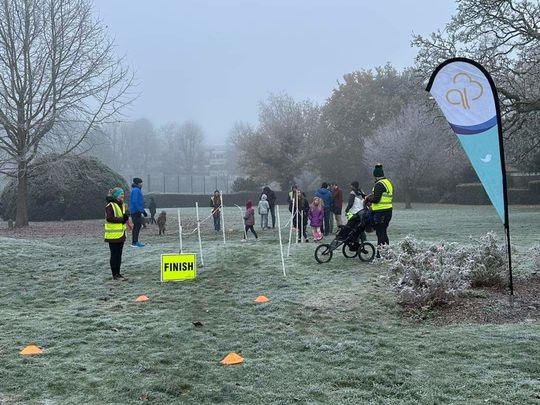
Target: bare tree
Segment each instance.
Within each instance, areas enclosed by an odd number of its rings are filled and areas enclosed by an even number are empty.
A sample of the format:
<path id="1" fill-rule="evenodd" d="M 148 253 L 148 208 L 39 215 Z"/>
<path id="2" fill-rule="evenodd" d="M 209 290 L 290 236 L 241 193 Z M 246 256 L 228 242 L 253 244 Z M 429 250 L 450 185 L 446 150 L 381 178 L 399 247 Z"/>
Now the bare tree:
<path id="1" fill-rule="evenodd" d="M 37 169 L 36 158 L 54 150 L 57 160 L 77 149 L 91 129 L 110 120 L 130 101 L 129 91 L 133 82 L 133 75 L 114 54 L 113 42 L 109 39 L 102 23 L 93 18 L 90 0 L 0 0 L 0 149 L 1 153 L 0 172 L 15 179 L 17 183 L 17 202 L 16 227 L 28 225 L 27 202 L 27 179 Z"/>
<path id="2" fill-rule="evenodd" d="M 383 163 L 386 174 L 396 182 L 396 192 L 404 196 L 407 208 L 411 208 L 412 197 L 419 186 L 429 183 L 441 182 L 445 177 L 454 173 L 456 168 L 461 167 L 465 164 L 464 158 L 458 151 L 451 153 L 455 144 L 455 137 L 444 121 L 435 119 L 433 114 L 429 112 L 425 105 L 418 103 L 411 103 L 403 109 L 399 115 L 389 122 L 375 131 L 375 135 L 366 145 L 366 157 L 372 167 L 374 163 L 379 162 Z"/>
<path id="3" fill-rule="evenodd" d="M 183 172 L 183 174 L 191 175 L 196 173 L 197 169 L 202 169 L 200 164 L 203 160 L 203 152 L 202 147 L 204 139 L 204 134 L 201 128 L 193 121 L 188 121 L 181 125 L 173 122 L 166 125 L 159 130 L 166 149 L 163 153 L 164 172 L 177 173 Z"/>
<path id="4" fill-rule="evenodd" d="M 493 77 L 499 91 L 504 122 L 505 137 L 512 140 L 512 148 L 518 147 L 513 157 L 518 162 L 540 146 L 540 135 L 536 131 L 526 128 L 536 124 L 540 110 L 540 89 L 538 85 L 540 78 L 540 69 L 538 65 L 540 54 L 540 5 L 539 1 L 519 0 L 457 0 L 458 5 L 457 12 L 443 31 L 439 30 L 428 36 L 415 35 L 411 43 L 419 49 L 415 64 L 424 79 L 428 78 L 438 64 L 451 57 L 465 56 L 476 60 L 486 67 Z M 533 140 L 528 136 L 533 131 Z"/>
<path id="5" fill-rule="evenodd" d="M 233 130 L 233 141 L 239 152 L 239 163 L 248 175 L 258 181 L 265 182 L 278 181 L 283 189 L 287 189 L 295 177 L 311 166 L 313 159 L 314 143 L 317 138 L 320 119 L 320 108 L 309 101 L 297 102 L 285 93 L 280 95 L 271 95 L 267 101 L 259 103 L 259 127 L 254 129 L 248 125 L 237 124 Z"/>

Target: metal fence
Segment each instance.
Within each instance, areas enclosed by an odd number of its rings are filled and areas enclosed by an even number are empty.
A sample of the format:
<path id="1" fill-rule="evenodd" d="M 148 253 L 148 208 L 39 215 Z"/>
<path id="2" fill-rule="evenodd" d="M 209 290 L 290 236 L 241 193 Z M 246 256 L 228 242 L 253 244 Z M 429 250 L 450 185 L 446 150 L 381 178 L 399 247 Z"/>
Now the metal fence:
<path id="1" fill-rule="evenodd" d="M 235 176 L 211 176 L 189 175 L 156 175 L 148 174 L 145 176 L 130 176 L 128 180 L 130 181 L 135 177 L 139 177 L 143 179 L 145 192 L 164 193 L 199 194 L 204 194 L 211 193 L 215 190 L 220 190 L 228 194 L 232 189 L 232 185 L 235 179 Z"/>

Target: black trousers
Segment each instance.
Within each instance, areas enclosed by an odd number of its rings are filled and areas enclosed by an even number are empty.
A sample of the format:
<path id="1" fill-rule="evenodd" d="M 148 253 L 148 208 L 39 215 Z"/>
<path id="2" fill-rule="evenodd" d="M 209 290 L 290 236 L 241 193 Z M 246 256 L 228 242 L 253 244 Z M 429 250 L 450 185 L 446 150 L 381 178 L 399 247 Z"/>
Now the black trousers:
<path id="1" fill-rule="evenodd" d="M 374 217 L 374 228 L 376 232 L 378 241 L 378 245 L 386 244 L 387 246 L 389 243 L 389 239 L 387 233 L 387 229 L 389 225 L 390 221 L 392 217 L 392 210 L 385 211 L 379 212 L 377 211 L 373 213 Z"/>
<path id="2" fill-rule="evenodd" d="M 120 269 L 124 242 L 116 242 L 118 243 L 109 242 L 110 252 L 111 253 L 110 260 L 110 264 L 113 277 L 120 275 Z"/>
<path id="3" fill-rule="evenodd" d="M 247 239 L 247 234 L 248 230 L 252 230 L 251 231 L 255 237 L 256 238 L 258 238 L 256 231 L 254 230 L 254 226 L 252 225 L 245 225 L 245 235 Z"/>
<path id="4" fill-rule="evenodd" d="M 156 212 L 154 211 L 153 213 L 151 210 L 150 214 L 151 214 L 150 222 L 151 224 L 155 224 L 156 223 L 155 216 Z"/>
<path id="5" fill-rule="evenodd" d="M 132 243 L 134 243 L 138 242 L 140 230 L 142 226 L 142 213 L 135 213 L 131 215 L 132 217 L 133 224 L 132 239 Z"/>
<path id="6" fill-rule="evenodd" d="M 273 206 L 270 206 L 270 211 L 272 226 L 272 228 L 275 228 L 275 224 L 276 220 L 275 215 L 275 205 L 271 205 Z"/>

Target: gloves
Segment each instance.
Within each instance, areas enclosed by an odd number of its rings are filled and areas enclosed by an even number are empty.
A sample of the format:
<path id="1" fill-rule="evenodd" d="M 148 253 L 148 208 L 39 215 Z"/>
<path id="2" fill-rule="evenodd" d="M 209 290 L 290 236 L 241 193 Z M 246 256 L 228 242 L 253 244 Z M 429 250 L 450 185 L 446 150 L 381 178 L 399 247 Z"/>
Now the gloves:
<path id="1" fill-rule="evenodd" d="M 347 212 L 346 215 L 347 220 L 351 220 L 351 218 L 355 215 L 350 212 Z"/>
<path id="2" fill-rule="evenodd" d="M 129 219 L 129 215 L 127 214 L 123 214 L 122 222 L 123 224 L 127 223 Z"/>
<path id="3" fill-rule="evenodd" d="M 145 218 L 149 215 L 147 213 L 144 209 L 142 213 Z"/>

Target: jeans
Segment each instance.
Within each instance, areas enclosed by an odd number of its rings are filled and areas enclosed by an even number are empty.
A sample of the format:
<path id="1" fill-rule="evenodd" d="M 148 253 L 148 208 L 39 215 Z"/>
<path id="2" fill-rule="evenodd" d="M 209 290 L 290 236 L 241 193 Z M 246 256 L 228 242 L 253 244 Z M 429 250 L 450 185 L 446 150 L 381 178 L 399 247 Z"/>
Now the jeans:
<path id="1" fill-rule="evenodd" d="M 214 226 L 215 231 L 220 231 L 220 215 L 216 215 L 218 216 L 213 216 Z"/>
<path id="2" fill-rule="evenodd" d="M 110 264 L 113 277 L 118 276 L 120 272 L 121 261 L 124 242 L 116 243 L 109 242 L 110 252 L 111 253 L 110 260 Z"/>
<path id="3" fill-rule="evenodd" d="M 324 224 L 323 231 L 325 236 L 328 236 L 331 231 L 330 219 L 331 217 L 331 212 L 329 208 L 325 207 L 324 210 Z"/>
<path id="4" fill-rule="evenodd" d="M 261 228 L 263 229 L 268 228 L 268 214 L 261 214 Z"/>

